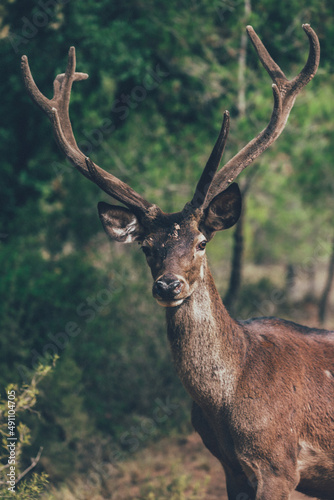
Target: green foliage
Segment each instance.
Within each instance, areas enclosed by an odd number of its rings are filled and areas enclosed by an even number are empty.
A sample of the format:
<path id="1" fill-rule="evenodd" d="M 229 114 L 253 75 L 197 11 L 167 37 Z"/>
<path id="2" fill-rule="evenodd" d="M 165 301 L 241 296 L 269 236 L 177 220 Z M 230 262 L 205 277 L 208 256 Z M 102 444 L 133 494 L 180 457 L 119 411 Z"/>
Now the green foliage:
<path id="1" fill-rule="evenodd" d="M 25 467 L 24 452 L 31 443 L 31 433 L 29 427 L 22 421 L 27 414 L 35 407 L 41 381 L 49 374 L 52 367 L 49 365 L 39 365 L 37 369 L 35 370 L 29 383 L 24 384 L 20 387 L 14 384 L 10 384 L 6 389 L 4 398 L 0 400 L 0 430 L 2 449 L 0 453 L 0 490 L 1 498 L 8 499 L 14 496 L 20 500 L 28 500 L 40 498 L 41 493 L 45 491 L 45 488 L 48 482 L 48 476 L 44 473 L 34 473 L 30 476 L 28 475 L 30 470 L 37 464 L 43 448 L 41 448 L 36 458 L 32 460 L 30 466 Z M 12 476 L 7 475 L 12 472 Z M 7 445 L 11 445 L 10 449 Z"/>
<path id="2" fill-rule="evenodd" d="M 31 479 L 22 481 L 16 493 L 15 494 L 15 498 L 19 500 L 36 500 L 40 499 L 42 494 L 44 493 L 49 481 L 47 480 L 48 476 L 44 473 L 37 474 L 33 473 Z M 1 498 L 8 500 L 13 498 L 13 493 L 6 491 L 1 492 Z"/>
<path id="3" fill-rule="evenodd" d="M 275 284 L 266 277 L 263 277 L 255 283 L 245 283 L 242 288 L 239 299 L 241 305 L 239 308 L 239 318 L 246 319 L 253 317 L 272 316 L 276 316 L 279 309 L 281 315 L 286 303 L 286 295 L 282 286 Z"/>

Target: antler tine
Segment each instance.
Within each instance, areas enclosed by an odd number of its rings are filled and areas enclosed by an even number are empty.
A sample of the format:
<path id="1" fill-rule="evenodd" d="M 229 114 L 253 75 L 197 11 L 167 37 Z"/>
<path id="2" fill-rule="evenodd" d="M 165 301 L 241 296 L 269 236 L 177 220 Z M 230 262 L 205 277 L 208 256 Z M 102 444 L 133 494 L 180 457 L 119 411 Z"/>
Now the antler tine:
<path id="1" fill-rule="evenodd" d="M 30 69 L 27 56 L 22 56 L 21 67 L 25 86 L 31 98 L 47 115 L 51 121 L 56 141 L 59 147 L 66 156 L 77 169 L 90 180 L 94 182 L 109 195 L 136 211 L 146 213 L 153 205 L 143 198 L 125 183 L 96 165 L 90 160 L 89 167 L 85 156 L 78 147 L 73 132 L 69 116 L 69 105 L 72 86 L 73 82 L 87 79 L 88 75 L 84 73 L 75 72 L 76 64 L 75 48 L 71 47 L 69 50 L 67 67 L 65 73 L 60 74 L 55 78 L 53 86 L 54 90 L 54 94 L 52 99 L 48 99 L 41 93 L 33 79 Z"/>
<path id="2" fill-rule="evenodd" d="M 317 71 L 319 65 L 320 59 L 320 45 L 319 40 L 316 34 L 309 24 L 303 24 L 302 26 L 309 39 L 310 48 L 309 53 L 308 59 L 304 67 L 299 74 L 292 81 L 296 87 L 302 88 L 312 79 Z"/>
<path id="3" fill-rule="evenodd" d="M 256 33 L 252 26 L 248 25 L 246 28 L 247 33 L 253 45 L 262 64 L 274 82 L 280 79 L 287 81 L 287 79 L 284 73 L 278 65 L 272 58 Z"/>
<path id="4" fill-rule="evenodd" d="M 21 59 L 21 69 L 25 86 L 26 89 L 31 98 L 42 110 L 48 114 L 50 110 L 50 100 L 45 97 L 40 91 L 37 86 L 32 76 L 27 56 L 23 55 Z"/>
<path id="5" fill-rule="evenodd" d="M 193 197 L 190 203 L 194 208 L 200 208 L 204 204 L 206 196 L 219 165 L 224 151 L 229 130 L 230 119 L 229 118 L 229 112 L 226 110 L 224 113 L 223 123 L 217 140 L 209 158 L 198 183 Z"/>
<path id="6" fill-rule="evenodd" d="M 273 89 L 274 103 L 271 118 L 266 128 L 264 129 L 218 171 L 213 180 L 205 201 L 204 207 L 206 207 L 215 196 L 228 187 L 231 182 L 251 163 L 278 138 L 285 126 L 289 115 L 298 94 L 301 90 L 314 76 L 318 68 L 320 57 L 320 47 L 317 35 L 309 25 L 302 25 L 309 39 L 310 46 L 308 59 L 302 71 L 292 80 L 288 80 L 282 70 L 271 57 L 268 52 L 251 26 L 247 26 L 247 32 L 263 65 L 273 81 Z"/>
<path id="7" fill-rule="evenodd" d="M 54 96 L 51 102 L 56 109 L 59 115 L 63 132 L 67 140 L 73 147 L 79 151 L 73 132 L 69 115 L 69 105 L 72 86 L 73 82 L 88 79 L 88 74 L 75 71 L 76 67 L 76 58 L 75 47 L 71 46 L 69 50 L 67 66 L 64 74 L 58 74 L 54 81 Z"/>

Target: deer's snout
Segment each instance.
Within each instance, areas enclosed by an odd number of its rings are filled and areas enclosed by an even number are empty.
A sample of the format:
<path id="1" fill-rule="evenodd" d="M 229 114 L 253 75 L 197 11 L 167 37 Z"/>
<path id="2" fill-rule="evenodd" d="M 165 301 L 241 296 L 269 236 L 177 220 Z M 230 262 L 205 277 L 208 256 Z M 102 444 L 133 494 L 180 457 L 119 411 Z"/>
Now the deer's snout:
<path id="1" fill-rule="evenodd" d="M 156 299 L 166 301 L 170 301 L 177 300 L 184 286 L 184 282 L 183 282 L 182 278 L 172 274 L 165 274 L 157 279 L 154 283 L 153 288 L 153 295 Z"/>

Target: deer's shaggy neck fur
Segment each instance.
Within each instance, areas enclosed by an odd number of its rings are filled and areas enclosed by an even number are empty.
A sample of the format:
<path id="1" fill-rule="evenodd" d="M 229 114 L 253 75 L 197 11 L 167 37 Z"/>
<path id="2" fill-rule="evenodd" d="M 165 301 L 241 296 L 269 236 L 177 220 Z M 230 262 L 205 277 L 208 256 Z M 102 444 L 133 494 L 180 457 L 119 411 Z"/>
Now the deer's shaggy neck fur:
<path id="1" fill-rule="evenodd" d="M 203 267 L 202 277 L 192 295 L 179 306 L 167 309 L 167 331 L 177 372 L 190 395 L 202 408 L 221 410 L 222 405 L 230 403 L 233 397 L 240 368 L 245 357 L 246 347 L 246 341 L 242 329 L 238 323 L 230 317 L 224 306 L 216 288 L 206 260 Z"/>

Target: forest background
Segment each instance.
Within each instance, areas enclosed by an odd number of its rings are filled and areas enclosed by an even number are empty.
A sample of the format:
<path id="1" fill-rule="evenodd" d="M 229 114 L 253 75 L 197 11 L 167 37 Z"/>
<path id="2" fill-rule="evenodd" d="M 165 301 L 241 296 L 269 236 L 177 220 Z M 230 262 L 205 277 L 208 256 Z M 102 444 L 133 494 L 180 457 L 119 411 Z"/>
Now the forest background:
<path id="1" fill-rule="evenodd" d="M 27 54 L 36 83 L 44 94 L 51 98 L 53 79 L 66 68 L 68 48 L 77 47 L 77 70 L 88 73 L 90 79 L 73 85 L 70 113 L 78 145 L 99 164 L 167 211 L 179 211 L 190 197 L 216 139 L 225 108 L 231 113 L 231 127 L 225 160 L 232 156 L 267 124 L 272 110 L 271 82 L 245 35 L 245 25 L 251 24 L 288 77 L 294 77 L 305 64 L 309 45 L 301 24 L 310 23 L 321 39 L 321 60 L 319 72 L 298 98 L 283 134 L 275 144 L 241 176 L 240 185 L 246 190 L 243 217 L 237 228 L 218 235 L 207 249 L 216 283 L 231 312 L 238 318 L 276 314 L 303 323 L 333 327 L 331 289 L 334 267 L 333 79 L 334 10 L 330 0 L 256 0 L 172 0 L 168 1 L 132 0 L 121 2 L 110 0 L 4 0 L 0 7 L 0 147 L 1 169 L 0 198 L 0 342 L 1 432 L 4 446 L 1 460 L 2 498 L 6 498 L 8 390 L 16 390 L 17 403 L 18 469 L 24 475 L 17 486 L 18 498 L 38 498 L 45 487 L 45 497 L 80 478 L 103 486 L 102 469 L 106 463 L 116 468 L 143 447 L 166 436 L 190 434 L 190 401 L 174 372 L 165 333 L 164 312 L 151 297 L 151 276 L 139 249 L 108 242 L 99 222 L 96 204 L 108 198 L 76 171 L 58 152 L 47 118 L 29 101 L 20 76 L 20 56 Z"/>

